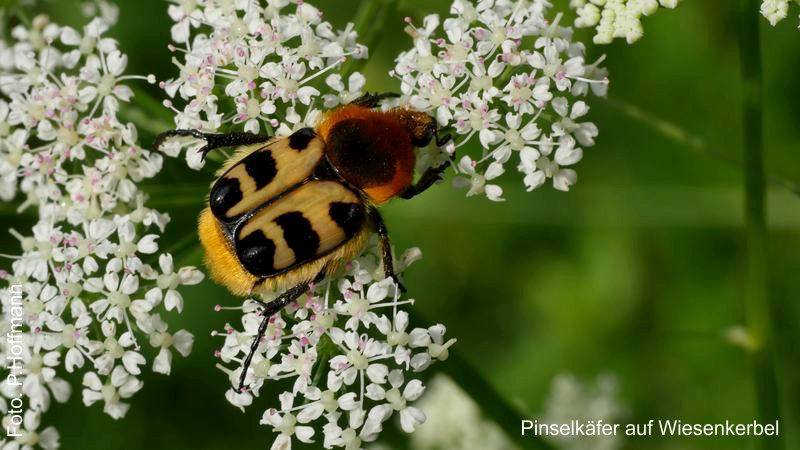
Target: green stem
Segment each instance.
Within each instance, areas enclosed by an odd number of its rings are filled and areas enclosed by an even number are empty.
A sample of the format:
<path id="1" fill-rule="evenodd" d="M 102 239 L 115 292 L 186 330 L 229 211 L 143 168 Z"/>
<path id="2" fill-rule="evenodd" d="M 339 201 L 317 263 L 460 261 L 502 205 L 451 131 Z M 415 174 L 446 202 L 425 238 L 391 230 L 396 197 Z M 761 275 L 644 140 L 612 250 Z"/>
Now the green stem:
<path id="1" fill-rule="evenodd" d="M 439 372 L 443 373 L 453 380 L 479 407 L 483 414 L 496 423 L 517 446 L 522 449 L 545 450 L 552 450 L 554 447 L 537 435 L 521 436 L 521 420 L 531 418 L 525 416 L 505 399 L 474 366 L 464 359 L 456 348 L 450 347 L 448 359 L 435 366 Z M 418 326 L 425 327 L 431 326 L 418 316 L 415 312 L 410 311 L 411 321 Z"/>
<path id="2" fill-rule="evenodd" d="M 720 149 L 711 147 L 700 137 L 682 128 L 674 123 L 643 110 L 637 106 L 620 99 L 609 97 L 605 103 L 627 116 L 649 127 L 664 137 L 669 139 L 699 153 L 725 162 L 740 168 L 744 167 L 742 160 L 725 152 Z M 771 174 L 766 174 L 768 181 L 772 184 L 788 190 L 800 197 L 800 184 L 779 175 Z"/>
<path id="3" fill-rule="evenodd" d="M 384 25 L 388 17 L 393 15 L 396 6 L 397 0 L 368 0 L 362 1 L 355 15 L 354 24 L 360 42 L 367 46 L 371 57 L 375 48 L 377 48 L 384 31 Z M 344 64 L 342 68 L 342 72 L 345 83 L 349 75 L 357 71 L 361 70 L 368 60 L 367 58 L 359 59 L 349 58 Z"/>
<path id="4" fill-rule="evenodd" d="M 550 450 L 552 446 L 537 435 L 522 436 L 521 431 L 521 420 L 530 418 L 522 415 L 518 410 L 504 399 L 501 395 L 481 374 L 458 353 L 451 348 L 449 358 L 440 365 L 439 370 L 444 373 L 460 386 L 473 400 L 480 408 L 483 413 L 497 424 L 516 445 L 523 449 Z"/>
<path id="5" fill-rule="evenodd" d="M 750 355 L 754 376 L 757 419 L 763 423 L 773 422 L 780 419 L 779 396 L 774 356 L 771 308 L 768 286 L 769 279 L 768 258 L 768 240 L 765 205 L 765 180 L 762 144 L 762 120 L 762 82 L 759 31 L 759 0 L 739 0 L 739 37 L 740 59 L 743 82 L 743 111 L 745 190 L 744 207 L 745 211 L 747 256 L 745 280 L 745 294 L 747 321 L 752 338 L 756 344 Z M 764 436 L 757 438 L 757 449 L 783 449 L 782 436 Z"/>

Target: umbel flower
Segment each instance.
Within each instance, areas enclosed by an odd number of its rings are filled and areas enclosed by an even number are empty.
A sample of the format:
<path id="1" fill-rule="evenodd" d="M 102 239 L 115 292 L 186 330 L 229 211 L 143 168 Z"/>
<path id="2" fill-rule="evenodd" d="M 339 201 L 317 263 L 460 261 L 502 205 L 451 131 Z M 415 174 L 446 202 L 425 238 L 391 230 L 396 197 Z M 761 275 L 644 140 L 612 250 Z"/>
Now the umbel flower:
<path id="1" fill-rule="evenodd" d="M 455 0 L 450 9 L 451 16 L 442 21 L 437 15 L 425 16 L 422 26 L 414 26 L 408 18 L 407 32 L 413 37 L 413 48 L 400 54 L 392 74 L 398 79 L 404 96 L 401 101 L 417 109 L 428 111 L 437 118 L 439 125 L 454 130 L 457 136 L 447 152 L 464 151 L 454 169 L 461 175 L 455 179 L 456 186 L 467 188 L 467 195 L 484 195 L 494 201 L 502 200 L 502 188 L 493 181 L 504 173 L 510 163 L 523 175 L 523 183 L 530 192 L 550 180 L 556 189 L 565 191 L 576 182 L 576 173 L 571 167 L 582 158 L 584 148 L 593 145 L 599 129 L 584 118 L 590 108 L 583 98 L 590 94 L 604 96 L 609 82 L 601 65 L 603 58 L 587 64 L 582 43 L 572 41 L 572 28 L 561 26 L 562 15 L 549 13 L 550 3 L 542 0 L 524 1 L 479 1 Z M 449 155 L 428 153 L 419 158 L 419 169 L 446 161 Z M 479 150 L 468 155 L 473 147 Z"/>
<path id="2" fill-rule="evenodd" d="M 775 26 L 780 21 L 784 19 L 788 14 L 789 4 L 793 2 L 800 5 L 800 1 L 796 0 L 763 0 L 760 9 L 761 14 L 768 20 L 771 25 Z"/>
<path id="3" fill-rule="evenodd" d="M 217 310 L 235 309 L 241 316 L 214 334 L 224 339 L 217 354 L 220 368 L 231 381 L 225 397 L 238 408 L 253 407 L 265 384 L 287 387 L 263 412 L 261 423 L 277 432 L 272 449 L 290 448 L 293 441 L 321 443 L 325 448 L 342 447 L 355 450 L 376 439 L 386 421 L 395 416 L 404 431 L 411 432 L 426 419 L 424 413 L 412 404 L 424 393 L 424 385 L 413 375 L 428 368 L 433 361 L 446 359 L 455 339 L 444 339 L 445 327 L 411 328 L 407 308 L 414 300 L 404 299 L 392 279 L 385 279 L 377 254 L 377 242 L 371 242 L 366 252 L 346 266 L 341 274 L 309 288 L 308 293 L 270 319 L 264 339 L 260 342 L 244 381 L 249 390 L 238 392 L 243 363 L 261 324 L 261 304 L 273 298 L 246 299 L 240 306 L 217 306 Z M 210 1 L 169 6 L 173 20 L 174 60 L 180 75 L 161 84 L 171 98 L 164 103 L 174 111 L 176 127 L 208 131 L 237 129 L 283 136 L 301 127 L 314 126 L 321 110 L 349 102 L 361 95 L 366 81 L 361 73 L 344 74 L 340 69 L 347 58 L 366 58 L 367 48 L 357 43 L 352 24 L 336 32 L 322 17 L 322 13 L 308 3 L 279 1 L 229 3 Z M 175 140 L 165 143 L 166 151 L 177 155 L 185 145 L 188 164 L 195 169 L 203 164 L 193 142 Z M 409 250 L 394 264 L 398 273 L 421 256 L 418 249 Z"/>
<path id="4" fill-rule="evenodd" d="M 394 280 L 384 278 L 376 248 L 373 244 L 364 255 L 349 263 L 341 275 L 311 288 L 308 293 L 271 320 L 246 378 L 250 391 L 237 392 L 243 359 L 248 353 L 261 319 L 258 303 L 248 300 L 240 307 L 216 307 L 242 311 L 239 325 L 226 324 L 223 330 L 212 333 L 225 340 L 217 354 L 222 362 L 217 366 L 227 374 L 231 384 L 226 396 L 231 403 L 241 408 L 251 405 L 265 384 L 285 386 L 286 390 L 279 395 L 279 404 L 265 410 L 260 424 L 272 427 L 277 434 L 272 449 L 290 448 L 292 438 L 302 442 L 321 442 L 325 448 L 342 447 L 356 449 L 377 438 L 387 420 L 395 416 L 405 432 L 413 432 L 426 418 L 425 414 L 412 404 L 422 395 L 426 387 L 414 375 L 428 368 L 432 362 L 446 359 L 455 339 L 445 340 L 445 326 L 438 325 L 428 328 L 410 328 L 408 313 L 402 309 L 414 303 L 413 299 L 402 299 Z M 416 248 L 405 253 L 395 267 L 401 271 L 420 256 Z"/>
<path id="5" fill-rule="evenodd" d="M 578 27 L 595 27 L 596 34 L 592 40 L 597 44 L 609 44 L 616 38 L 624 38 L 628 44 L 632 44 L 643 36 L 644 31 L 640 20 L 642 16 L 650 16 L 659 10 L 659 6 L 665 8 L 675 8 L 681 0 L 570 0 L 570 7 L 576 10 L 577 16 L 574 24 Z"/>
<path id="6" fill-rule="evenodd" d="M 2 448 L 58 448 L 58 433 L 51 427 L 38 431 L 42 413 L 47 411 L 52 401 L 65 402 L 74 388 L 62 378 L 65 373 L 83 373 L 83 404 L 99 403 L 114 418 L 123 417 L 128 409 L 127 399 L 142 388 L 141 373 L 146 370 L 169 374 L 172 354 L 188 355 L 194 338 L 186 330 L 170 331 L 161 313 L 182 307 L 178 286 L 199 283 L 204 275 L 193 267 L 175 267 L 171 254 L 159 250 L 157 238 L 169 221 L 169 216 L 147 206 L 147 196 L 137 188 L 140 181 L 154 177 L 162 168 L 162 156 L 140 147 L 135 125 L 121 122 L 117 115 L 122 103 L 132 100 L 131 82 L 155 81 L 152 76 L 125 75 L 127 59 L 115 40 L 104 36 L 111 23 L 101 18 L 94 18 L 80 30 L 51 23 L 46 16 L 37 16 L 29 27 L 18 26 L 12 30 L 13 42 L 0 42 L 0 90 L 6 100 L 0 100 L 0 195 L 4 201 L 19 203 L 18 211 L 35 212 L 36 224 L 29 230 L 8 229 L 19 242 L 20 253 L 2 255 L 11 265 L 0 272 L 2 312 L 0 331 L 14 336 L 14 340 L 0 339 L 0 359 L 9 362 L 0 376 L 0 405 L 4 428 L 13 424 L 10 412 L 11 399 L 23 398 L 26 411 L 18 436 L 3 435 Z"/>
<path id="7" fill-rule="evenodd" d="M 314 125 L 322 107 L 330 108 L 355 98 L 364 84 L 364 76 L 355 72 L 345 81 L 338 72 L 346 58 L 366 58 L 368 49 L 356 42 L 356 34 L 351 23 L 343 30 L 334 30 L 319 10 L 308 3 L 271 0 L 264 2 L 190 1 L 169 5 L 169 16 L 175 21 L 170 48 L 177 56 L 172 60 L 179 70 L 179 75 L 160 84 L 170 98 L 181 101 L 166 100 L 165 105 L 173 109 L 177 128 L 213 131 L 222 127 L 272 135 L 287 135 L 300 128 Z M 200 167 L 202 163 L 198 153 L 190 151 L 186 153 L 191 167 Z M 325 97 L 320 96 L 320 88 L 330 90 Z"/>
<path id="8" fill-rule="evenodd" d="M 583 422 L 591 420 L 597 421 L 601 420 L 607 423 L 619 423 L 627 414 L 627 409 L 621 401 L 617 377 L 610 373 L 599 374 L 594 380 L 583 380 L 569 373 L 555 375 L 551 383 L 551 388 L 545 401 L 544 411 L 537 421 L 548 424 L 561 424 L 576 420 Z M 608 436 L 601 435 L 593 436 L 549 435 L 545 438 L 559 449 L 570 450 L 580 450 L 588 448 L 599 450 L 616 450 L 624 446 L 624 435 L 615 434 Z"/>

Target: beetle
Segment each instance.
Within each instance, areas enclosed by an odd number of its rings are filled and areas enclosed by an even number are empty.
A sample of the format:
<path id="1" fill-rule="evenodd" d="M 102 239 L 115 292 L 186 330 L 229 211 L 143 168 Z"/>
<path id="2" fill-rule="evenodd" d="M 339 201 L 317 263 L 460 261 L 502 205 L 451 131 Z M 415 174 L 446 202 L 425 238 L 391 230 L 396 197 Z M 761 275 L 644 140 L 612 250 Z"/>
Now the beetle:
<path id="1" fill-rule="evenodd" d="M 182 129 L 168 131 L 157 136 L 154 146 L 157 150 L 167 139 L 178 137 L 193 137 L 206 141 L 200 150 L 203 158 L 214 149 L 230 147 L 236 151 L 222 166 L 211 188 L 207 206 L 199 216 L 198 231 L 211 277 L 237 295 L 244 296 L 271 291 L 284 291 L 270 303 L 261 302 L 263 318 L 242 369 L 238 391 L 243 391 L 247 371 L 271 317 L 308 290 L 310 284 L 322 280 L 361 252 L 373 232 L 378 234 L 384 272 L 402 287 L 395 273 L 387 228 L 377 207 L 396 197 L 409 199 L 421 193 L 438 181 L 450 162 L 428 168 L 414 184 L 415 148 L 428 146 L 432 140 L 440 148 L 450 140 L 450 135 L 440 136 L 436 120 L 427 113 L 401 107 L 382 111 L 377 108 L 385 98 L 398 96 L 392 93 L 372 94 L 366 93 L 352 102 L 326 112 L 316 128 L 302 128 L 283 138 L 245 133 L 214 134 Z"/>

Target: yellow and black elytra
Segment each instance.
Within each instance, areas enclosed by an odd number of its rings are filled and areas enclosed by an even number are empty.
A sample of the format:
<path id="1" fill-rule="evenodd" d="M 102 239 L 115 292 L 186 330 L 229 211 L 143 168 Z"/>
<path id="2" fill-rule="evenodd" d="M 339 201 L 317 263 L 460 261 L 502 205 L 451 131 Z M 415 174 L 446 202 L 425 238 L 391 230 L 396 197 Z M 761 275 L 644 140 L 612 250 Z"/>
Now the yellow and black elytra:
<path id="1" fill-rule="evenodd" d="M 449 162 L 429 169 L 413 184 L 414 147 L 424 147 L 435 139 L 437 146 L 443 146 L 451 136 L 439 137 L 435 119 L 428 114 L 403 108 L 380 111 L 375 109 L 382 100 L 395 94 L 366 94 L 351 103 L 326 112 L 316 129 L 302 128 L 284 139 L 246 133 L 208 134 L 193 130 L 174 130 L 159 134 L 154 145 L 156 149 L 166 140 L 173 137 L 189 136 L 205 140 L 206 145 L 200 150 L 204 156 L 216 148 L 231 147 L 236 151 L 224 164 L 211 188 L 207 207 L 200 214 L 198 231 L 211 277 L 237 295 L 244 296 L 267 291 L 285 290 L 278 298 L 264 305 L 263 320 L 242 369 L 239 390 L 243 388 L 249 365 L 272 315 L 307 291 L 310 283 L 320 280 L 360 253 L 372 232 L 379 233 L 385 275 L 396 279 L 386 227 L 376 207 L 397 196 L 408 199 L 424 191 L 438 180 Z"/>

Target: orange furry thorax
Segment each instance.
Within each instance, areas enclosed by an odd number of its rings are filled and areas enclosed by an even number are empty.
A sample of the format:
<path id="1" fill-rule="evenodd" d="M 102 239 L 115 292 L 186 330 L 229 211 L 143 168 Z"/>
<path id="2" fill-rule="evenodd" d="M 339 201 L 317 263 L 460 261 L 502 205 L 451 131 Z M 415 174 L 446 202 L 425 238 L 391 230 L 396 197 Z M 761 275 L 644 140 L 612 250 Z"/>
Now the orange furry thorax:
<path id="1" fill-rule="evenodd" d="M 321 121 L 316 131 L 326 144 L 326 155 L 342 177 L 358 188 L 375 204 L 382 204 L 404 191 L 412 184 L 415 159 L 411 135 L 400 118 L 405 110 L 398 108 L 387 111 L 379 111 L 361 106 L 349 104 L 327 112 Z M 384 172 L 392 174 L 389 176 L 381 176 Z"/>

